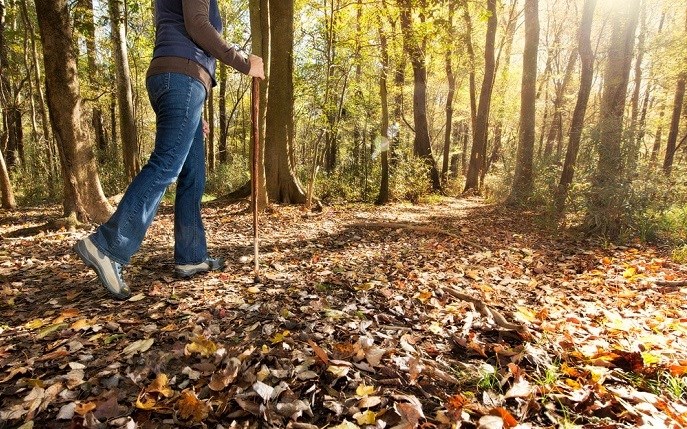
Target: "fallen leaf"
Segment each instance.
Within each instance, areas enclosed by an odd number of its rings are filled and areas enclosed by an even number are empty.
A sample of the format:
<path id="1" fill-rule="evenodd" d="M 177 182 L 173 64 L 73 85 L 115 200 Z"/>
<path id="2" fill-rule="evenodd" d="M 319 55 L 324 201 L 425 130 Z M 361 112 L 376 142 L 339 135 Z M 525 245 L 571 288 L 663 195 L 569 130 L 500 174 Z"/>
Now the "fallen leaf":
<path id="1" fill-rule="evenodd" d="M 196 423 L 200 423 L 208 417 L 209 413 L 209 406 L 204 402 L 199 400 L 195 394 L 195 393 L 189 390 L 184 390 L 181 394 L 179 399 L 176 403 L 176 407 L 182 420 L 189 421 Z"/>
<path id="2" fill-rule="evenodd" d="M 137 353 L 143 353 L 151 348 L 154 343 L 154 338 L 145 339 L 136 341 L 130 344 L 123 350 L 123 354 L 128 355 L 133 355 Z"/>
<path id="3" fill-rule="evenodd" d="M 188 354 L 198 353 L 202 356 L 207 357 L 212 355 L 218 350 L 218 346 L 212 341 L 201 335 L 194 337 L 191 343 L 186 345 L 185 349 Z"/>

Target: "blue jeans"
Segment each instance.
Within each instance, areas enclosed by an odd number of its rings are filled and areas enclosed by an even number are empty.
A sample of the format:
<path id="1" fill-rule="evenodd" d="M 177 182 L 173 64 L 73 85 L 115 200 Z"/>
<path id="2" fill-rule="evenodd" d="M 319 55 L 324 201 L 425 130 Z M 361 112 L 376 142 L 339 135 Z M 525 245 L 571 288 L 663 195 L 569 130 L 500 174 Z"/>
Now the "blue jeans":
<path id="1" fill-rule="evenodd" d="M 201 82 L 184 74 L 166 73 L 148 77 L 146 84 L 149 98 L 156 117 L 156 133 L 154 149 L 147 163 L 130 184 L 116 210 L 109 220 L 98 228 L 91 237 L 96 247 L 113 260 L 121 264 L 128 264 L 132 255 L 139 249 L 146 232 L 153 220 L 167 187 L 177 180 L 175 207 L 174 229 L 175 247 L 174 258 L 176 264 L 198 264 L 207 258 L 207 243 L 201 217 L 201 201 L 205 185 L 205 166 L 202 115 L 206 92 Z"/>

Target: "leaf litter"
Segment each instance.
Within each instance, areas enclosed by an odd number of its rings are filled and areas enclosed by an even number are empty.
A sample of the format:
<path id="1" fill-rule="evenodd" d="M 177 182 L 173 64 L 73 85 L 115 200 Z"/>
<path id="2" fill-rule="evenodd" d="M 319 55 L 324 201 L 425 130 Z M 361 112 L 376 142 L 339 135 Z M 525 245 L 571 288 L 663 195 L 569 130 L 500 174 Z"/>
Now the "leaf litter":
<path id="1" fill-rule="evenodd" d="M 253 284 L 250 218 L 244 203 L 204 209 L 211 250 L 229 260 L 226 270 L 184 281 L 171 277 L 172 219 L 170 207 L 164 207 L 125 275 L 136 295 L 126 303 L 115 302 L 105 294 L 94 275 L 77 261 L 69 248 L 83 233 L 63 233 L 3 240 L 0 264 L 0 427 L 171 428 L 177 427 L 410 428 L 687 427 L 687 331 L 686 268 L 671 261 L 663 249 L 641 245 L 611 246 L 538 229 L 535 216 L 484 205 L 478 200 L 444 200 L 441 204 L 331 207 L 319 216 L 304 216 L 297 207 L 281 207 L 261 216 L 262 284 Z M 47 215 L 44 209 L 22 212 L 22 223 L 38 223 Z M 17 227 L 10 212 L 2 212 L 0 237 Z"/>

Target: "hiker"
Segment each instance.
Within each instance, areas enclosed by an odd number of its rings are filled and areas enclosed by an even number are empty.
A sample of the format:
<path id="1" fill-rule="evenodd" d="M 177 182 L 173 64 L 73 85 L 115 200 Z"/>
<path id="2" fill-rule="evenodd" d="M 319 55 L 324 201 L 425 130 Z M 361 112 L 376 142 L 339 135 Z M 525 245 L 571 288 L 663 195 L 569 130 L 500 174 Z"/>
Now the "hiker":
<path id="1" fill-rule="evenodd" d="M 222 21 L 216 0 L 155 0 L 156 41 L 152 59 L 146 77 L 146 85 L 150 102 L 156 115 L 156 132 L 154 148 L 147 163 L 132 181 L 113 215 L 91 235 L 77 242 L 73 248 L 86 265 L 94 269 L 106 290 L 117 299 L 128 299 L 132 293 L 122 277 L 122 266 L 128 264 L 132 255 L 138 250 L 168 186 L 177 180 L 174 212 L 175 273 L 182 278 L 189 278 L 198 273 L 223 269 L 224 259 L 209 256 L 200 208 L 205 182 L 204 129 L 202 119 L 203 105 L 211 87 L 216 85 L 215 77 L 216 59 L 249 76 L 264 79 L 263 59 L 254 55 L 244 56 L 221 39 Z"/>

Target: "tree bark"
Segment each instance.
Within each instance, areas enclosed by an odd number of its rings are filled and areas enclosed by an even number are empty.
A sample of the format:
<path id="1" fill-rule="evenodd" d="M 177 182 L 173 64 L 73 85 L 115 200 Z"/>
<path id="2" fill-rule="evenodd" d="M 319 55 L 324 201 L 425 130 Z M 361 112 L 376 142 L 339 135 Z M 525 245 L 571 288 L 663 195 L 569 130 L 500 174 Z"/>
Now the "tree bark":
<path id="1" fill-rule="evenodd" d="M 468 4 L 467 0 L 462 0 L 461 5 L 463 12 L 463 19 L 465 23 L 464 43 L 468 57 L 469 77 L 470 110 L 470 119 L 471 129 L 474 133 L 477 115 L 476 74 L 475 70 L 476 66 L 476 61 L 472 38 L 472 21 L 470 16 Z"/>
<path id="2" fill-rule="evenodd" d="M 295 175 L 292 151 L 294 140 L 294 103 L 293 70 L 294 0 L 269 0 L 270 16 L 279 18 L 272 21 L 270 27 L 271 33 L 280 36 L 271 38 L 270 79 L 270 89 L 266 117 L 265 154 L 265 171 L 268 197 L 271 202 L 301 204 L 306 202 L 306 197 Z"/>
<path id="3" fill-rule="evenodd" d="M 687 73 L 682 72 L 679 76 L 674 95 L 674 100 L 671 120 L 663 165 L 663 171 L 667 177 L 671 175 L 675 154 L 677 147 L 677 141 L 681 116 L 683 107 L 687 83 Z"/>
<path id="4" fill-rule="evenodd" d="M 93 145 L 87 138 L 81 122 L 81 101 L 75 55 L 72 44 L 72 33 L 67 0 L 35 0 L 37 14 L 43 48 L 44 63 L 46 68 L 46 89 L 48 105 L 54 134 L 58 142 L 58 148 L 60 155 L 64 189 L 63 203 L 64 213 L 67 217 L 74 215 L 81 221 L 91 220 L 103 223 L 109 216 L 112 210 L 103 193 L 98 175 L 96 159 Z"/>
<path id="5" fill-rule="evenodd" d="M 593 180 L 588 205 L 587 223 L 590 230 L 613 239 L 618 237 L 624 224 L 626 215 L 625 207 L 629 194 L 623 167 L 623 157 L 621 151 L 624 111 L 639 12 L 640 0 L 630 0 L 624 4 L 615 6 L 612 17 L 613 27 L 604 77 L 604 85 L 600 109 L 598 157 L 597 171 Z"/>
<path id="6" fill-rule="evenodd" d="M 119 119 L 123 159 L 127 179 L 132 180 L 139 171 L 141 167 L 138 155 L 138 135 L 134 112 L 133 95 L 128 57 L 128 51 L 126 43 L 126 32 L 122 0 L 109 0 L 109 12 L 111 23 L 111 37 L 113 45 L 116 75 L 117 101 L 119 109 L 120 121 Z"/>
<path id="7" fill-rule="evenodd" d="M 687 72 L 683 70 L 679 75 L 674 96 L 674 100 L 672 116 L 669 131 L 665 155 L 663 165 L 663 171 L 666 176 L 671 176 L 675 153 L 677 149 L 677 140 L 680 127 L 680 121 L 684 102 L 686 86 L 687 86 Z M 685 18 L 685 23 L 684 34 L 687 35 L 687 12 Z M 687 61 L 687 57 L 684 57 L 686 63 Z"/>
<path id="8" fill-rule="evenodd" d="M 389 57 L 388 48 L 388 40 L 381 21 L 379 21 L 379 27 L 381 66 L 381 70 L 379 80 L 380 101 L 381 107 L 380 141 L 383 146 L 385 137 L 389 141 L 386 145 L 390 145 L 389 133 L 389 121 L 388 88 Z M 381 154 L 381 168 L 380 189 L 375 203 L 379 205 L 387 204 L 389 200 L 389 150 L 382 147 Z"/>
<path id="9" fill-rule="evenodd" d="M 580 26 L 578 32 L 578 48 L 581 64 L 581 74 L 577 100 L 571 121 L 568 146 L 561 176 L 556 194 L 555 202 L 557 214 L 560 218 L 564 213 L 568 191 L 572 182 L 582 134 L 587 106 L 591 90 L 594 72 L 594 54 L 591 44 L 591 32 L 595 7 L 597 0 L 585 0 Z"/>
<path id="10" fill-rule="evenodd" d="M 418 43 L 418 35 L 412 25 L 413 8 L 411 0 L 397 0 L 400 9 L 401 25 L 403 32 L 403 43 L 412 65 L 414 78 L 413 111 L 415 132 L 414 145 L 414 153 L 425 161 L 429 169 L 430 178 L 433 190 L 437 191 L 441 190 L 441 183 L 435 160 L 432 153 L 427 115 L 427 69 L 425 61 L 425 50 L 426 38 L 422 37 Z"/>
<path id="11" fill-rule="evenodd" d="M 453 13 L 455 6 L 453 1 L 449 1 L 448 4 L 449 11 L 447 24 L 448 40 L 445 56 L 446 80 L 447 78 L 448 90 L 445 111 L 446 122 L 444 136 L 443 160 L 441 174 L 442 180 L 445 184 L 448 179 L 450 157 L 451 141 L 453 134 L 453 106 L 456 89 L 456 77 L 453 68 L 452 58 L 453 54 L 452 44 L 455 37 L 455 32 L 453 26 Z"/>
<path id="12" fill-rule="evenodd" d="M 487 5 L 489 13 L 487 24 L 486 40 L 484 53 L 485 59 L 484 76 L 481 89 L 478 109 L 473 131 L 473 142 L 466 180 L 464 193 L 474 192 L 479 194 L 481 186 L 480 178 L 486 164 L 486 153 L 489 117 L 494 80 L 495 68 L 495 38 L 497 26 L 497 21 L 496 0 L 487 0 Z"/>
<path id="13" fill-rule="evenodd" d="M 14 195 L 13 188 L 10 179 L 8 170 L 1 149 L 0 151 L 0 185 L 1 207 L 4 209 L 12 209 L 16 208 L 16 201 Z"/>
<path id="14" fill-rule="evenodd" d="M 560 161 L 562 133 L 563 127 L 563 110 L 565 102 L 565 96 L 578 56 L 578 52 L 572 52 L 568 60 L 562 81 L 556 85 L 553 104 L 553 115 L 546 141 L 543 158 L 550 161 L 553 154 L 554 145 L 556 148 L 556 153 L 553 159 L 555 163 Z"/>
<path id="15" fill-rule="evenodd" d="M 525 0 L 525 44 L 523 58 L 523 73 L 522 80 L 519 137 L 516 166 L 513 185 L 508 199 L 510 204 L 521 204 L 527 201 L 533 192 L 533 163 L 535 136 L 537 68 L 537 53 L 539 41 L 539 35 L 538 0 Z"/>
<path id="16" fill-rule="evenodd" d="M 258 122 L 260 141 L 265 142 L 265 127 L 268 92 L 270 54 L 270 17 L 269 4 L 268 0 L 250 0 L 249 4 L 250 10 L 251 29 L 252 39 L 252 53 L 261 57 L 265 65 L 265 73 L 266 79 L 260 83 L 259 106 L 259 118 Z M 258 161 L 259 159 L 258 173 L 259 179 L 258 188 L 258 207 L 263 208 L 267 206 L 268 200 L 265 171 L 265 148 L 263 144 L 259 146 Z"/>

